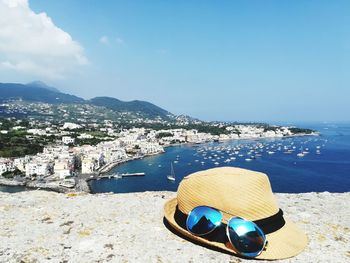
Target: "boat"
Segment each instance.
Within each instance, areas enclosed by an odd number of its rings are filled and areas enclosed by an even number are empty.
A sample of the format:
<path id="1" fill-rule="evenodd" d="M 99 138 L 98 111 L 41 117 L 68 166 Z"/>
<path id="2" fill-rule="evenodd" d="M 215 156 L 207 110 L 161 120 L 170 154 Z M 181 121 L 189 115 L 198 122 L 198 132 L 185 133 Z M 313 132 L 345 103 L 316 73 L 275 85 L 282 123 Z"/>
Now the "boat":
<path id="1" fill-rule="evenodd" d="M 73 188 L 76 184 L 74 180 L 75 179 L 66 179 L 59 183 L 59 185 L 67 188 Z"/>
<path id="2" fill-rule="evenodd" d="M 302 151 L 301 153 L 298 153 L 297 156 L 299 157 L 303 157 L 305 155 Z"/>
<path id="3" fill-rule="evenodd" d="M 167 179 L 171 181 L 175 181 L 175 174 L 173 166 L 173 163 L 171 163 L 171 171 L 170 175 L 167 176 Z"/>

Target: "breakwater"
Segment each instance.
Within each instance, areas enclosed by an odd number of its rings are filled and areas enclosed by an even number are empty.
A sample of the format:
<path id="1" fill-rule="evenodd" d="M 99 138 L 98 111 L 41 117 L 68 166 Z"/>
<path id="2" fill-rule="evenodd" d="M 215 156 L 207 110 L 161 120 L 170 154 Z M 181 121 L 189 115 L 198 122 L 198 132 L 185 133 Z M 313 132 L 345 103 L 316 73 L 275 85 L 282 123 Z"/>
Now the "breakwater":
<path id="1" fill-rule="evenodd" d="M 72 187 L 67 187 L 61 184 L 61 181 L 40 182 L 36 181 L 27 180 L 23 179 L 22 181 L 19 181 L 11 179 L 0 178 L 0 185 L 4 186 L 15 187 L 19 186 L 24 187 L 27 189 L 37 189 L 57 192 L 60 193 L 78 192 L 82 191 L 90 193 L 90 188 L 85 180 L 77 180 L 77 183 Z"/>

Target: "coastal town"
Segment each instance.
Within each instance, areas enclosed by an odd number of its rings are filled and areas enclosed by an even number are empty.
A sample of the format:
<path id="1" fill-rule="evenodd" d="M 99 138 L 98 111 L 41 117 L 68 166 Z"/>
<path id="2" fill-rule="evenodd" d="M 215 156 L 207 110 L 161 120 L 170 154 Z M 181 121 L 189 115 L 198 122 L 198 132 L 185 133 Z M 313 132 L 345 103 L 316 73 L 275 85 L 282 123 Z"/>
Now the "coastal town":
<path id="1" fill-rule="evenodd" d="M 200 132 L 195 129 L 189 129 L 185 126 L 181 128 L 158 129 L 146 128 L 139 128 L 121 129 L 119 124 L 106 119 L 98 123 L 84 123 L 64 122 L 58 125 L 47 121 L 39 121 L 34 119 L 30 121 L 23 120 L 12 117 L 0 120 L 0 136 L 7 137 L 9 141 L 17 139 L 22 135 L 29 143 L 35 139 L 41 145 L 45 142 L 44 146 L 38 148 L 37 153 L 20 156 L 2 156 L 7 154 L 1 150 L 0 165 L 0 184 L 7 185 L 23 185 L 28 187 L 48 189 L 64 192 L 79 190 L 89 191 L 86 179 L 97 178 L 107 172 L 120 163 L 152 155 L 163 153 L 165 147 L 184 143 L 197 144 L 214 141 L 222 142 L 227 140 L 273 138 L 278 138 L 296 135 L 303 135 L 302 131 L 292 127 L 272 126 L 264 126 L 257 124 L 241 124 L 237 125 L 219 124 L 210 124 L 222 130 L 222 134 L 213 134 L 206 132 Z M 15 155 L 21 155 L 17 151 Z"/>

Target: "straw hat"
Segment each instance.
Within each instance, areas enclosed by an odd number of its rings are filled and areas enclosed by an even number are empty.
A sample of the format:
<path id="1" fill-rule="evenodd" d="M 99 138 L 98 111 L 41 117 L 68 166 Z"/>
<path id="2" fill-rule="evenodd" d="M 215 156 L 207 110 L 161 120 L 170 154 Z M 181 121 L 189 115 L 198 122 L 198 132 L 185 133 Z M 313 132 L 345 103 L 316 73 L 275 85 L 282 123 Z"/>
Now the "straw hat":
<path id="1" fill-rule="evenodd" d="M 268 177 L 262 173 L 239 168 L 227 167 L 221 167 L 202 171 L 194 173 L 184 178 L 181 182 L 178 189 L 177 197 L 167 202 L 164 207 L 165 218 L 173 229 L 177 232 L 192 240 L 207 246 L 211 246 L 233 254 L 237 254 L 228 243 L 224 243 L 206 239 L 203 237 L 193 235 L 187 231 L 186 226 L 180 225 L 177 219 L 178 211 L 182 214 L 188 215 L 193 208 L 204 205 L 216 208 L 224 212 L 223 217 L 224 222 L 234 215 L 253 221 L 268 218 L 278 213 L 279 207 L 272 191 Z M 266 234 L 268 244 L 265 250 L 256 258 L 272 260 L 292 257 L 300 253 L 307 245 L 307 236 L 293 223 L 284 218 L 285 224 L 276 231 Z"/>

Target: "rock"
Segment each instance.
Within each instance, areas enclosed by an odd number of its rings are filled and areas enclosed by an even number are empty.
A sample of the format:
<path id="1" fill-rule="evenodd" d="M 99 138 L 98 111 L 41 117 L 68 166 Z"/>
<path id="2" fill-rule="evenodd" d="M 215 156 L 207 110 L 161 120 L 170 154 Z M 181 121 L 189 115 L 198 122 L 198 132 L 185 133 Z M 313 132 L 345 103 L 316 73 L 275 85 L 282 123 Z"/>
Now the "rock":
<path id="1" fill-rule="evenodd" d="M 29 191 L 12 194 L 0 192 L 0 262 L 143 262 L 253 262 L 211 250 L 184 240 L 168 230 L 163 223 L 163 206 L 165 202 L 177 194 L 170 192 L 152 192 L 121 194 L 97 194 L 93 195 L 80 193 L 64 194 L 42 191 Z M 306 193 L 304 194 L 275 194 L 287 218 L 297 223 L 307 234 L 309 238 L 308 247 L 299 256 L 280 262 L 350 262 L 350 193 L 337 194 L 333 193 Z"/>

